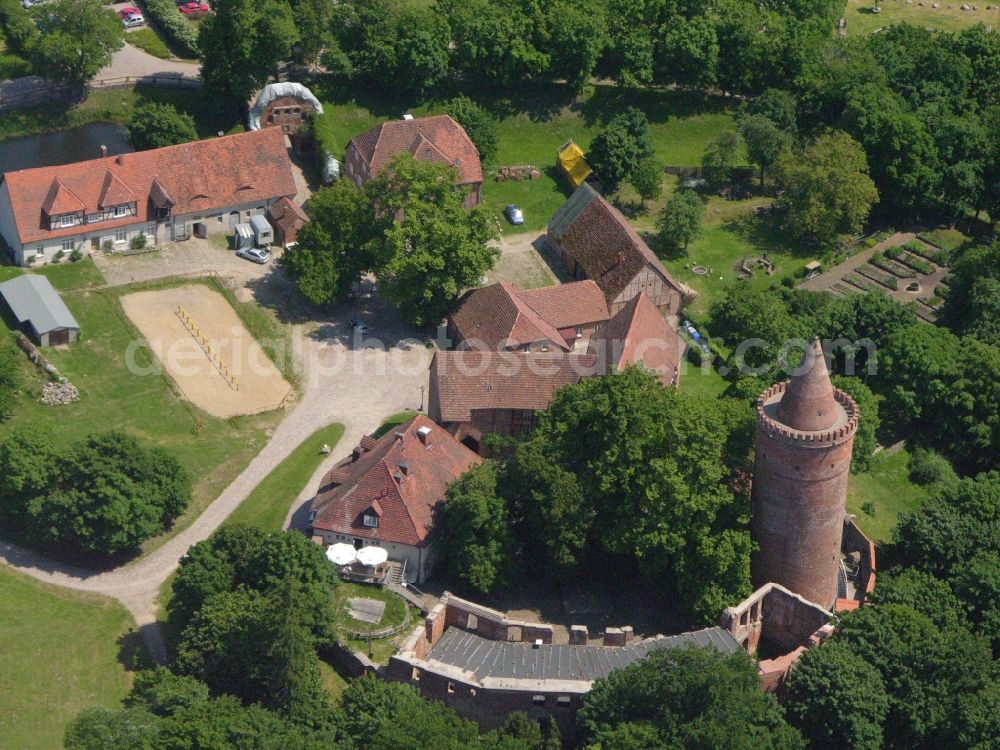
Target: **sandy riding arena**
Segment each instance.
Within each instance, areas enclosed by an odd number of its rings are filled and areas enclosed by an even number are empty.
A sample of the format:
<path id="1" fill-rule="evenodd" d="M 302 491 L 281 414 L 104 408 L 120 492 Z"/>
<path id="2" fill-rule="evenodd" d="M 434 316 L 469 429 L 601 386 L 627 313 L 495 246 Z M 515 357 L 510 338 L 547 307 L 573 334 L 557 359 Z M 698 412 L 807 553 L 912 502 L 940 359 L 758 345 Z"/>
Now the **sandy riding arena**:
<path id="1" fill-rule="evenodd" d="M 132 293 L 121 298 L 124 311 L 145 339 L 161 364 L 188 400 L 210 414 L 223 418 L 272 410 L 280 406 L 291 388 L 265 352 L 245 328 L 234 310 L 222 295 L 201 284 L 192 284 L 163 290 Z"/>

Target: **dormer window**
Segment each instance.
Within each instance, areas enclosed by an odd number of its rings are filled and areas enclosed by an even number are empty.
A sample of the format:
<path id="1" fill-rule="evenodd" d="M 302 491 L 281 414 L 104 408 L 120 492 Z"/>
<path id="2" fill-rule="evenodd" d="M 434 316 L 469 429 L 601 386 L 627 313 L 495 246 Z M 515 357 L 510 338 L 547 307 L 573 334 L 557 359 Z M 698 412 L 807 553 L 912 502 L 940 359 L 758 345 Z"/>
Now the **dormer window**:
<path id="1" fill-rule="evenodd" d="M 376 515 L 365 513 L 362 518 L 364 526 L 370 528 L 378 528 L 378 518 Z"/>
<path id="2" fill-rule="evenodd" d="M 123 205 L 119 205 L 114 207 L 114 218 L 121 218 L 126 216 L 128 212 L 127 206 Z"/>
<path id="3" fill-rule="evenodd" d="M 72 227 L 75 223 L 75 215 L 64 215 L 59 217 L 58 222 L 59 227 Z"/>

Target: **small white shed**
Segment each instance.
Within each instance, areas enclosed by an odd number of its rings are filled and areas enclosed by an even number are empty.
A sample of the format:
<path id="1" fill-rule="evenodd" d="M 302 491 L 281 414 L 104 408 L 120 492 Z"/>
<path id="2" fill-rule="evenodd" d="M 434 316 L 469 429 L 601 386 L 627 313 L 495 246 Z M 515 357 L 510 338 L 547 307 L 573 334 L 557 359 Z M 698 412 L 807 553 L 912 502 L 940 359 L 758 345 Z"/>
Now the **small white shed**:
<path id="1" fill-rule="evenodd" d="M 255 247 L 255 238 L 252 226 L 248 223 L 240 223 L 235 226 L 234 244 L 236 250 L 249 249 Z"/>

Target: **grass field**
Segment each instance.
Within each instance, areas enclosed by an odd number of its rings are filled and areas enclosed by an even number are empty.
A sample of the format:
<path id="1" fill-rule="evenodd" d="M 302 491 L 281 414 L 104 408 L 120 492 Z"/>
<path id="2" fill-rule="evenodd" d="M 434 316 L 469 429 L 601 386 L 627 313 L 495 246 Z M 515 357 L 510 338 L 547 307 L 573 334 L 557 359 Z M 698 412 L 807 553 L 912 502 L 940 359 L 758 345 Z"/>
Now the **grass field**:
<path id="1" fill-rule="evenodd" d="M 139 337 L 125 317 L 117 298 L 131 290 L 127 289 L 67 292 L 62 296 L 81 326 L 81 341 L 64 350 L 46 349 L 46 356 L 81 390 L 80 402 L 60 407 L 47 407 L 38 402 L 39 381 L 35 381 L 21 396 L 13 418 L 0 426 L 0 440 L 19 424 L 30 422 L 44 426 L 59 446 L 68 446 L 97 431 L 124 429 L 148 444 L 155 444 L 175 455 L 193 479 L 193 499 L 187 511 L 176 522 L 173 529 L 147 542 L 145 549 L 153 549 L 178 530 L 187 526 L 239 473 L 267 441 L 269 433 L 282 417 L 280 412 L 220 420 L 198 411 L 175 395 L 172 384 L 164 374 L 136 374 L 129 370 L 128 361 L 145 366 L 152 355 L 142 348 L 135 352 L 130 347 Z"/>
<path id="2" fill-rule="evenodd" d="M 135 622 L 120 605 L 107 599 L 76 594 L 41 584 L 0 566 L 0 674 L 0 747 L 11 750 L 57 750 L 62 747 L 62 737 L 66 724 L 81 710 L 95 706 L 116 707 L 128 688 L 129 676 L 121 661 L 119 640 Z"/>
<path id="3" fill-rule="evenodd" d="M 980 22 L 995 27 L 1000 23 L 1000 7 L 994 5 L 992 10 L 985 10 L 985 4 L 975 3 L 979 10 L 961 11 L 960 7 L 963 3 L 959 1 L 938 3 L 939 8 L 932 8 L 933 0 L 925 0 L 921 6 L 916 0 L 909 4 L 904 0 L 883 0 L 877 3 L 873 0 L 848 0 L 844 16 L 847 21 L 847 35 L 864 35 L 893 24 L 905 22 L 916 26 L 945 31 L 959 31 Z M 878 3 L 882 11 L 877 14 L 871 13 L 871 8 Z"/>
<path id="4" fill-rule="evenodd" d="M 193 116 L 200 137 L 212 137 L 219 131 L 230 133 L 243 131 L 242 121 L 229 118 L 221 119 L 211 111 L 211 103 L 185 89 L 168 87 L 138 86 L 131 88 L 91 91 L 81 103 L 72 106 L 54 103 L 21 110 L 0 111 L 0 140 L 70 128 L 96 123 L 127 123 L 135 107 L 144 103 L 152 102 L 172 104 L 180 111 Z"/>
<path id="5" fill-rule="evenodd" d="M 332 707 L 337 707 L 340 703 L 341 696 L 348 686 L 348 680 L 343 676 L 332 666 L 321 659 L 320 662 L 320 670 L 324 687 L 329 695 Z"/>
<path id="6" fill-rule="evenodd" d="M 170 59 L 171 54 L 166 44 L 152 29 L 148 27 L 129 32 L 126 38 L 128 43 L 156 57 L 163 59 Z"/>
<path id="7" fill-rule="evenodd" d="M 483 189 L 483 201 L 499 218 L 506 203 L 517 203 L 526 215 L 523 230 L 541 229 L 570 193 L 568 185 L 556 168 L 556 148 L 570 138 L 585 149 L 608 120 L 629 105 L 643 110 L 650 119 L 656 158 L 666 164 L 686 167 L 699 164 L 707 142 L 734 123 L 732 106 L 722 99 L 671 91 L 627 92 L 608 84 L 591 85 L 578 97 L 559 85 L 541 85 L 509 98 L 488 97 L 479 102 L 497 117 L 498 150 L 495 162 L 499 165 L 534 165 L 541 173 L 540 180 L 497 183 L 488 173 Z M 397 118 L 407 111 L 417 116 L 443 113 L 446 99 L 418 103 L 389 101 L 340 92 L 320 92 L 325 112 L 316 125 L 319 139 L 332 154 L 342 154 L 350 138 L 385 120 Z"/>
<path id="8" fill-rule="evenodd" d="M 848 511 L 857 515 L 857 525 L 876 542 L 889 542 L 899 514 L 919 507 L 927 497 L 925 490 L 908 479 L 909 455 L 905 450 L 891 455 L 881 454 L 874 457 L 869 471 L 850 475 L 847 503 Z M 868 513 L 864 509 L 870 502 L 874 508 L 874 514 Z"/>
<path id="9" fill-rule="evenodd" d="M 312 475 L 326 457 L 321 451 L 324 443 L 334 449 L 344 432 L 344 425 L 334 424 L 317 431 L 308 437 L 260 483 L 227 520 L 227 524 L 241 523 L 267 530 L 277 530 L 282 529 L 288 510 Z"/>
<path id="10" fill-rule="evenodd" d="M 376 439 L 382 437 L 392 429 L 408 421 L 418 414 L 413 411 L 405 411 L 387 417 L 371 435 Z"/>

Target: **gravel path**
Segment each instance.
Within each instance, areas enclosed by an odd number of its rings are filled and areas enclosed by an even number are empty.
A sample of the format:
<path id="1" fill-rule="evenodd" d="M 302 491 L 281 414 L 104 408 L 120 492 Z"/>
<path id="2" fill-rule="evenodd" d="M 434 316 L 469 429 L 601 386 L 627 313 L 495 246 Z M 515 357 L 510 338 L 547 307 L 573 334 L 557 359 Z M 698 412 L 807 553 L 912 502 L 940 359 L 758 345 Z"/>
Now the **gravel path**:
<path id="1" fill-rule="evenodd" d="M 190 546 L 207 538 L 275 467 L 314 431 L 337 421 L 345 425 L 345 434 L 323 467 L 345 458 L 365 433 L 375 429 L 387 416 L 418 407 L 426 384 L 431 351 L 418 345 L 406 351 L 394 345 L 403 334 L 392 312 L 372 301 L 362 312 L 345 310 L 335 318 L 296 328 L 296 343 L 304 366 L 300 401 L 276 429 L 270 441 L 223 493 L 188 527 L 144 558 L 110 571 L 97 573 L 47 559 L 31 551 L 0 541 L 0 561 L 42 581 L 67 588 L 98 593 L 118 599 L 133 614 L 154 660 L 165 661 L 167 654 L 156 619 L 158 591 Z M 376 334 L 382 333 L 386 347 L 365 348 L 365 342 L 352 341 L 346 320 L 361 313 Z M 323 468 L 313 477 L 293 511 L 314 494 Z"/>
<path id="2" fill-rule="evenodd" d="M 113 55 L 112 62 L 95 76 L 94 82 L 99 84 L 110 80 L 124 78 L 141 79 L 155 76 L 197 79 L 200 74 L 200 65 L 196 63 L 162 59 L 149 54 L 142 50 L 129 44 L 125 45 Z"/>

